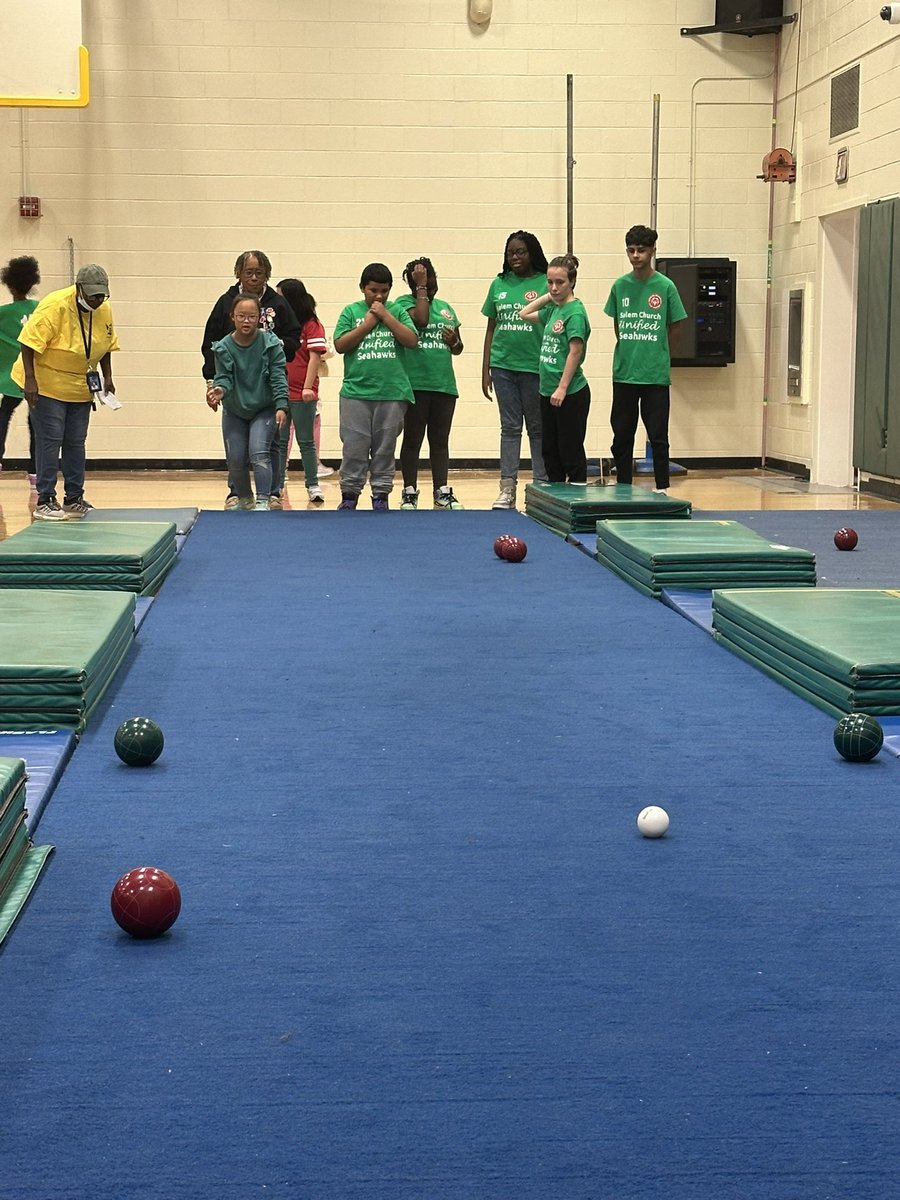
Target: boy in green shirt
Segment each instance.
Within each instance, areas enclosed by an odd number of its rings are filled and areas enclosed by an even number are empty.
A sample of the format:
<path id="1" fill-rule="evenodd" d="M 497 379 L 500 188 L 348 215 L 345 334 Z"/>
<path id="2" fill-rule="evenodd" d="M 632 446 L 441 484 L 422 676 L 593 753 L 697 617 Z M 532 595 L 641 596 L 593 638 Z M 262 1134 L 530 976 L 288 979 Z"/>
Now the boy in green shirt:
<path id="1" fill-rule="evenodd" d="M 340 433 L 343 449 L 341 469 L 342 510 L 355 510 L 368 473 L 371 483 L 373 511 L 386 511 L 394 480 L 396 444 L 403 422 L 406 405 L 414 403 L 413 393 L 400 354 L 400 347 L 411 349 L 418 345 L 418 336 L 410 316 L 401 308 L 387 303 L 393 281 L 390 270 L 382 263 L 366 265 L 359 280 L 362 299 L 343 308 L 334 331 L 334 351 L 344 356 L 344 377 L 340 397 Z"/>
<path id="2" fill-rule="evenodd" d="M 658 235 L 656 230 L 637 224 L 625 236 L 626 248 L 632 271 L 616 280 L 612 287 L 604 312 L 614 320 L 617 341 L 613 360 L 612 451 L 619 483 L 631 484 L 633 477 L 633 450 L 639 410 L 650 442 L 654 466 L 655 492 L 665 492 L 669 484 L 670 343 L 672 327 L 688 317 L 674 283 L 654 269 L 653 262 Z"/>

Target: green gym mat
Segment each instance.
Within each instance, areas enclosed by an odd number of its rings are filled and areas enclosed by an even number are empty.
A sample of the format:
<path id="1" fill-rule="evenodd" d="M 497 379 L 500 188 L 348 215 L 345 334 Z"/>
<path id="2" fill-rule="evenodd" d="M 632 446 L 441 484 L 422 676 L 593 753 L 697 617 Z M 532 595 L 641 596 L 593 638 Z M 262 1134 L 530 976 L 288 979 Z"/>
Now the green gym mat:
<path id="1" fill-rule="evenodd" d="M 809 550 L 772 543 L 736 521 L 608 520 L 597 522 L 597 560 L 633 584 L 645 594 L 659 596 L 664 588 L 710 590 L 719 587 L 739 588 L 816 586 L 815 556 Z"/>
<path id="2" fill-rule="evenodd" d="M 525 489 L 525 513 L 557 532 L 594 532 L 598 519 L 668 518 L 687 519 L 691 514 L 691 503 L 683 499 L 655 493 L 649 489 L 630 485 L 616 485 L 530 484 Z"/>
<path id="3" fill-rule="evenodd" d="M 730 646 L 738 646 L 764 666 L 792 681 L 814 695 L 818 695 L 842 712 L 859 711 L 889 714 L 900 705 L 900 687 L 886 678 L 880 679 L 871 686 L 853 686 L 847 681 L 838 680 L 796 659 L 781 653 L 778 648 L 734 625 L 720 614 L 718 618 L 720 641 Z"/>
<path id="4" fill-rule="evenodd" d="M 177 552 L 174 522 L 68 521 L 53 523 L 36 523 L 0 543 L 0 587 L 13 588 L 32 587 L 130 591 L 143 595 L 156 591 L 175 560 Z"/>
<path id="5" fill-rule="evenodd" d="M 47 861 L 54 848 L 50 845 L 40 846 L 29 844 L 21 858 L 17 870 L 4 893 L 0 894 L 0 947 L 5 941 L 34 888 Z"/>
<path id="6" fill-rule="evenodd" d="M 900 715 L 900 591 L 877 589 L 820 589 L 738 591 L 724 589 L 713 592 L 713 628 L 722 643 L 803 694 L 830 713 L 860 711 L 882 716 Z"/>
<path id="7" fill-rule="evenodd" d="M 104 693 L 134 639 L 134 594 L 112 591 L 79 591 L 32 589 L 8 589 L 0 605 L 0 730 L 71 729 L 79 733 Z"/>
<path id="8" fill-rule="evenodd" d="M 33 848 L 25 825 L 26 765 L 23 759 L 0 757 L 0 946 L 6 938 L 34 886 L 52 847 Z"/>

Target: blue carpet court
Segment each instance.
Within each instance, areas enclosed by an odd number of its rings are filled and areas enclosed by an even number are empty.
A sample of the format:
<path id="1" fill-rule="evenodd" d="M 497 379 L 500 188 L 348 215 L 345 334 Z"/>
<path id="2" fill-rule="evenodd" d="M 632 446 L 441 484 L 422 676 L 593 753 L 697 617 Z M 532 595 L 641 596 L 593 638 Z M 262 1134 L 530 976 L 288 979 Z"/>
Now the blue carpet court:
<path id="1" fill-rule="evenodd" d="M 6 1114 L 0 1139 L 2 1200 L 162 1196 L 331 1200 L 518 1200 L 687 1197 L 693 1200 L 884 1200 L 898 1174 L 898 1052 L 890 1035 L 900 993 L 897 770 L 888 755 L 856 767 L 834 753 L 831 718 L 720 647 L 703 631 L 519 514 L 255 516 L 202 514 L 43 814 L 38 834 L 58 848 L 1 958 L 5 1020 L 28 1035 L 11 1039 L 0 1067 Z M 180 921 L 159 942 L 135 943 L 117 929 L 107 909 L 112 884 L 127 869 L 148 863 L 173 873 L 184 895 Z M 138 713 L 154 717 L 167 735 L 164 756 L 148 770 L 128 770 L 112 752 L 117 724 Z M 664 840 L 642 840 L 634 820 L 645 803 L 662 803 L 673 820 Z M 508 531 L 528 540 L 525 563 L 503 564 L 491 551 L 495 536 Z"/>

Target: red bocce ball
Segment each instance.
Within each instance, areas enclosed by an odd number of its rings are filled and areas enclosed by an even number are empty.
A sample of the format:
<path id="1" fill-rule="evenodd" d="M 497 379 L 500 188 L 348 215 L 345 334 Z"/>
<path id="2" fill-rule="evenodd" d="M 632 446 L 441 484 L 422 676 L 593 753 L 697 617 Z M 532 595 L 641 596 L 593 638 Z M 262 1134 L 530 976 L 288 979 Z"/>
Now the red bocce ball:
<path id="1" fill-rule="evenodd" d="M 834 535 L 834 544 L 839 550 L 848 551 L 852 550 L 857 546 L 858 540 L 858 534 L 851 528 L 844 527 L 836 531 Z"/>
<path id="2" fill-rule="evenodd" d="M 527 545 L 522 539 L 515 537 L 510 537 L 504 545 L 502 549 L 502 556 L 507 562 L 517 563 L 523 561 L 527 553 Z"/>
<path id="3" fill-rule="evenodd" d="M 504 551 L 505 544 L 513 539 L 511 534 L 503 534 L 495 539 L 493 546 L 494 552 L 497 557 L 501 559 L 505 558 Z"/>
<path id="4" fill-rule="evenodd" d="M 142 939 L 158 937 L 167 931 L 178 917 L 181 906 L 180 890 L 175 880 L 166 872 L 154 867 L 147 866 L 133 869 L 121 877 L 113 888 L 110 903 L 113 916 L 119 926 L 133 937 Z"/>

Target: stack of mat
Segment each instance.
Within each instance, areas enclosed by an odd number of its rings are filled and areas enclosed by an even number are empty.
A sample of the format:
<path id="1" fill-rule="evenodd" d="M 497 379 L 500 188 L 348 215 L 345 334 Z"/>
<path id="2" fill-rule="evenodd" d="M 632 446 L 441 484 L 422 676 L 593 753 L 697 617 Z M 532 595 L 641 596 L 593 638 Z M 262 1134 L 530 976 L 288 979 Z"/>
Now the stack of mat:
<path id="1" fill-rule="evenodd" d="M 857 712 L 888 716 L 900 715 L 900 591 L 873 589 L 818 589 L 810 590 L 717 591 L 713 595 L 713 623 L 718 639 L 725 645 L 794 691 L 834 716 Z"/>
<path id="2" fill-rule="evenodd" d="M 84 592 L 23 589 L 5 591 L 0 606 L 0 731 L 23 730 L 69 729 L 79 733 L 108 686 L 133 641 L 135 597 L 129 593 L 110 591 Z"/>
<path id="3" fill-rule="evenodd" d="M 52 847 L 35 848 L 31 843 L 26 826 L 25 794 L 26 774 L 25 762 L 20 758 L 0 758 L 0 945 L 4 941 L 35 883 Z"/>
<path id="4" fill-rule="evenodd" d="M 145 595 L 156 591 L 175 560 L 177 549 L 175 524 L 171 522 L 94 522 L 72 521 L 34 524 L 0 543 L 0 588 L 21 588 L 38 587 L 119 590 Z"/>
<path id="5" fill-rule="evenodd" d="M 655 493 L 646 488 L 623 484 L 582 486 L 570 484 L 531 484 L 526 487 L 525 514 L 562 536 L 578 532 L 594 532 L 597 521 L 615 518 L 690 518 L 691 506 L 689 501 Z"/>
<path id="6" fill-rule="evenodd" d="M 739 522 L 727 520 L 677 522 L 647 521 L 604 521 L 597 524 L 597 560 L 607 566 L 645 594 L 658 598 L 664 588 L 707 590 L 723 587 L 735 588 L 816 586 L 815 556 L 811 551 L 772 543 Z"/>

